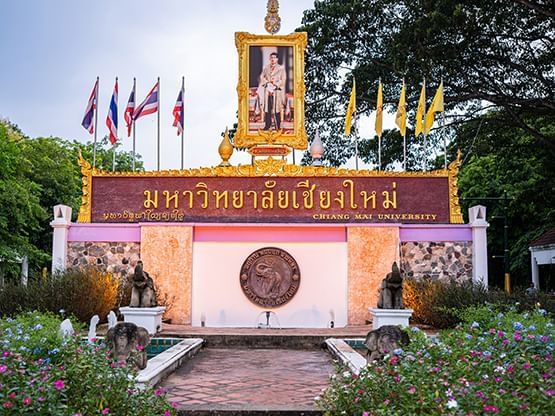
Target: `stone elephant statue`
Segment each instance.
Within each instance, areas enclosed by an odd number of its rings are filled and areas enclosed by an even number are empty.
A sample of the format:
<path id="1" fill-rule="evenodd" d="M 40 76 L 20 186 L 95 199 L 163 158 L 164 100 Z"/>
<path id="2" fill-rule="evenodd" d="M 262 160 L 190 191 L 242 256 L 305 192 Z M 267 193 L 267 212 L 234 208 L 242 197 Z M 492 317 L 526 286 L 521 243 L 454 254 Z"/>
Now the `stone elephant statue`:
<path id="1" fill-rule="evenodd" d="M 137 368 L 143 370 L 147 365 L 147 357 L 146 348 L 150 341 L 150 337 L 147 330 L 132 323 L 126 322 L 120 323 L 109 329 L 106 335 L 106 342 L 108 346 L 112 351 L 113 359 L 119 362 L 129 362 Z"/>
<path id="2" fill-rule="evenodd" d="M 409 345 L 410 339 L 407 333 L 396 326 L 390 325 L 386 325 L 374 330 L 373 330 L 368 333 L 364 344 L 368 350 L 367 353 L 367 361 L 370 362 L 380 359 L 386 354 L 391 352 L 403 345 Z"/>

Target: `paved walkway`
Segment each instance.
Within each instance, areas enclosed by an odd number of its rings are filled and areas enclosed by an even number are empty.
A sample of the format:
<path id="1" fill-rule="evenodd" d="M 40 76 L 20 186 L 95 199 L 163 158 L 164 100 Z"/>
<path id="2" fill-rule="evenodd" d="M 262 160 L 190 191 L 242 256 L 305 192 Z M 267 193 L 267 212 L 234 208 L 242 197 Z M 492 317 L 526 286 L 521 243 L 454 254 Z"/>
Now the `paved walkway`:
<path id="1" fill-rule="evenodd" d="M 177 370 L 162 383 L 161 387 L 167 390 L 169 400 L 176 402 L 181 410 L 273 410 L 314 411 L 314 399 L 328 383 L 329 376 L 335 372 L 330 354 L 323 350 L 248 349 L 241 348 L 227 349 L 207 348 L 199 352 L 193 359 Z"/>

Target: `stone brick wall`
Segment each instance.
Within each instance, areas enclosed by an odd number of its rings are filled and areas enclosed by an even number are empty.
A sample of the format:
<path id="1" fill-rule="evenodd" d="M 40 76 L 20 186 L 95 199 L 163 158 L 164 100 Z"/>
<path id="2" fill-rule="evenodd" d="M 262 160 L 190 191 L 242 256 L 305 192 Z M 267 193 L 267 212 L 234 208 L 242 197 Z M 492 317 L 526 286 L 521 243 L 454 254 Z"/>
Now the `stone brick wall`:
<path id="1" fill-rule="evenodd" d="M 140 258 L 140 244 L 135 242 L 128 243 L 124 242 L 68 242 L 67 266 L 72 267 L 94 265 L 123 278 L 132 275 L 136 263 Z"/>
<path id="2" fill-rule="evenodd" d="M 472 279 L 472 243 L 464 241 L 462 242 L 407 242 L 401 243 L 401 266 L 405 277 L 413 277 L 420 278 L 427 275 L 433 279 L 447 279 L 454 278 L 458 280 Z"/>

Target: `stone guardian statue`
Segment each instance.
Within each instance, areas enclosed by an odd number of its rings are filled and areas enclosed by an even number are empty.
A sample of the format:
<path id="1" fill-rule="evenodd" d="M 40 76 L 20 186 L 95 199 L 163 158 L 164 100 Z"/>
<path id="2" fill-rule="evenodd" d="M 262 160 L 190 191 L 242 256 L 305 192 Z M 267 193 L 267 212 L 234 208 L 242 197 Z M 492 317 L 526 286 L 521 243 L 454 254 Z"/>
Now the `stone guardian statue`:
<path id="1" fill-rule="evenodd" d="M 404 309 L 402 294 L 402 285 L 403 279 L 396 262 L 394 262 L 392 266 L 392 271 L 386 275 L 386 276 L 382 281 L 380 288 L 380 292 L 377 307 L 380 309 Z"/>
<path id="2" fill-rule="evenodd" d="M 130 307 L 153 307 L 157 306 L 156 294 L 153 280 L 148 273 L 143 270 L 143 263 L 139 260 L 136 265 L 135 268 L 132 281 L 133 286 L 132 287 Z"/>

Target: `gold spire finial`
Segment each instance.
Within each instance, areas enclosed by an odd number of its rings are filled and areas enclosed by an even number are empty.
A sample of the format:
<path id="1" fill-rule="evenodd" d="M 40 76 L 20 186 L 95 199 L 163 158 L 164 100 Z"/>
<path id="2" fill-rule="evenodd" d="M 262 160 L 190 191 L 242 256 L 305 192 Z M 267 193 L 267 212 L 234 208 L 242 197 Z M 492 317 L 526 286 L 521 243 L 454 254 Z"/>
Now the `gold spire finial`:
<path id="1" fill-rule="evenodd" d="M 265 18 L 265 28 L 267 32 L 273 35 L 279 31 L 281 26 L 281 19 L 278 13 L 279 5 L 278 0 L 268 0 L 267 7 L 267 14 Z"/>
<path id="2" fill-rule="evenodd" d="M 222 141 L 218 148 L 218 151 L 223 161 L 218 166 L 230 166 L 229 160 L 234 150 L 233 146 L 230 141 L 229 136 L 228 128 L 226 127 L 223 140 Z"/>

